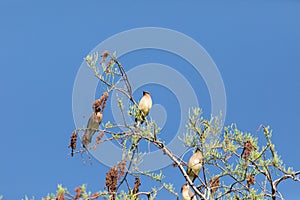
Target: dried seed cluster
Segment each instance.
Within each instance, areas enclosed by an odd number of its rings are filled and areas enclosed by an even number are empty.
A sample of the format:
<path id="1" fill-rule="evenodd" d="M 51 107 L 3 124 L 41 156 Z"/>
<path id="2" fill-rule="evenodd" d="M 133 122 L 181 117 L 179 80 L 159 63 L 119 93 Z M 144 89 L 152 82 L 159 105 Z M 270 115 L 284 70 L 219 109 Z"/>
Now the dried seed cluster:
<path id="1" fill-rule="evenodd" d="M 71 154 L 72 157 L 74 154 L 74 150 L 76 149 L 77 137 L 77 133 L 78 132 L 74 131 L 73 132 L 70 138 L 71 138 L 70 143 L 71 144 L 67 147 L 72 149 Z"/>
<path id="2" fill-rule="evenodd" d="M 248 175 L 247 178 L 246 177 L 248 187 L 250 187 L 251 184 L 252 186 L 255 182 L 255 177 L 252 175 Z"/>
<path id="3" fill-rule="evenodd" d="M 100 64 L 106 63 L 105 62 L 110 54 L 106 49 L 100 56 L 102 57 L 102 61 L 101 59 Z M 107 62 L 105 72 L 108 73 L 110 72 L 110 68 L 114 62 L 115 62 L 113 58 L 111 57 L 109 61 Z"/>
<path id="4" fill-rule="evenodd" d="M 253 148 L 253 145 L 252 144 L 249 140 L 244 143 L 244 147 L 243 151 L 242 156 L 246 161 L 248 160 L 251 152 Z"/>
<path id="5" fill-rule="evenodd" d="M 95 100 L 93 104 L 93 109 L 95 110 L 99 108 L 100 108 L 100 112 L 103 113 L 106 103 L 109 97 L 109 96 L 108 92 L 104 92 L 100 98 L 100 99 Z"/>
<path id="6" fill-rule="evenodd" d="M 115 193 L 117 189 L 117 186 L 118 176 L 119 178 L 118 174 L 118 170 L 116 166 L 113 166 L 106 174 L 106 178 L 104 190 L 105 189 L 107 188 L 109 193 L 112 193 L 112 199 L 114 200 L 115 198 Z"/>
<path id="7" fill-rule="evenodd" d="M 105 62 L 108 56 L 110 55 L 108 51 L 106 49 L 100 56 L 102 57 L 102 61 L 101 59 L 100 64 Z"/>
<path id="8" fill-rule="evenodd" d="M 120 161 L 117 166 L 113 166 L 106 174 L 106 177 L 104 189 L 106 189 L 107 187 L 108 192 L 112 194 L 112 198 L 113 200 L 115 199 L 115 195 L 117 188 L 117 183 L 120 178 L 120 177 L 125 175 L 126 163 L 125 161 Z"/>
<path id="9" fill-rule="evenodd" d="M 104 136 L 104 132 L 101 132 L 101 133 L 97 135 L 96 140 L 94 147 L 95 151 L 96 149 L 100 143 L 103 136 Z"/>
<path id="10" fill-rule="evenodd" d="M 125 175 L 126 163 L 125 161 L 121 161 L 120 163 L 119 161 L 118 168 L 120 172 L 120 176 L 124 176 Z"/>
<path id="11" fill-rule="evenodd" d="M 139 187 L 141 184 L 139 177 L 135 177 L 134 187 L 133 190 L 133 194 L 137 194 L 139 191 Z M 137 199 L 138 199 L 138 197 L 134 198 Z"/>
<path id="12" fill-rule="evenodd" d="M 220 178 L 219 177 L 215 177 L 211 179 L 210 182 L 210 187 L 213 195 L 214 193 L 215 195 L 216 190 L 220 187 Z"/>
<path id="13" fill-rule="evenodd" d="M 75 188 L 74 192 L 75 190 L 76 194 L 74 200 L 78 200 L 80 198 L 82 190 L 81 191 L 81 187 L 77 187 L 78 188 Z"/>

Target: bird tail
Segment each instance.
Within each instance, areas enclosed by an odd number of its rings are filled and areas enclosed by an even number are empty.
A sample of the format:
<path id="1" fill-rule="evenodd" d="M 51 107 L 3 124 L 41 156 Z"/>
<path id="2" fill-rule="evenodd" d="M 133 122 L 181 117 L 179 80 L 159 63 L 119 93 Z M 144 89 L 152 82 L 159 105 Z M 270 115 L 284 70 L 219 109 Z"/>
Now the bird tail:
<path id="1" fill-rule="evenodd" d="M 93 133 L 92 135 L 91 131 L 87 131 L 89 130 L 85 131 L 85 132 L 82 137 L 82 143 L 84 148 L 87 148 L 88 146 L 88 144 L 90 144 L 92 139 Z"/>
<path id="2" fill-rule="evenodd" d="M 194 183 L 194 182 L 196 178 L 195 174 L 192 179 L 191 179 L 193 183 Z"/>
<path id="3" fill-rule="evenodd" d="M 188 175 L 191 181 L 194 182 L 196 178 L 197 177 L 193 174 L 189 174 L 191 175 Z M 192 171 L 192 173 L 193 173 L 193 172 Z"/>
<path id="4" fill-rule="evenodd" d="M 194 175 L 196 174 L 192 171 L 194 170 L 188 169 L 187 173 L 191 181 L 194 182 L 197 176 L 198 175 Z"/>
<path id="5" fill-rule="evenodd" d="M 138 111 L 140 116 L 138 117 L 140 118 L 135 118 L 135 127 L 138 128 L 140 124 L 142 125 L 146 120 L 146 118 L 140 110 Z"/>

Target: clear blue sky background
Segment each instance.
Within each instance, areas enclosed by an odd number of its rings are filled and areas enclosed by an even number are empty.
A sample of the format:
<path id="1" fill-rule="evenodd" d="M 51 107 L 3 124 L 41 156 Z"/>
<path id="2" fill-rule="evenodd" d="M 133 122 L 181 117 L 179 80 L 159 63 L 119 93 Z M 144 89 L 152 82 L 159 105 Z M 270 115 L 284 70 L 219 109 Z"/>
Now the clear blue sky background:
<path id="1" fill-rule="evenodd" d="M 67 157 L 69 137 L 74 127 L 72 115 L 72 91 L 74 79 L 83 57 L 100 42 L 113 34 L 133 28 L 148 26 L 155 26 L 173 29 L 184 33 L 193 38 L 206 49 L 218 66 L 225 84 L 227 96 L 227 113 L 226 124 L 236 122 L 240 129 L 255 132 L 261 123 L 271 125 L 274 131 L 273 140 L 284 161 L 300 170 L 299 148 L 300 94 L 300 3 L 296 1 L 238 1 L 222 2 L 212 1 L 208 3 L 193 1 L 122 1 L 32 1 L 0 0 L 0 56 L 1 60 L 0 77 L 1 99 L 0 110 L 1 114 L 0 167 L 0 194 L 4 195 L 4 199 L 20 199 L 26 195 L 34 196 L 38 199 L 50 192 L 54 192 L 59 182 L 71 190 L 82 183 L 88 183 L 88 188 L 94 192 L 103 188 L 104 176 L 108 168 L 95 161 L 93 166 L 83 165 L 80 157 L 73 158 Z M 296 199 L 299 193 L 300 185 L 289 181 L 280 187 L 286 199 Z M 158 60 L 144 59 L 137 52 L 138 63 L 142 64 L 146 61 L 158 62 Z M 175 177 L 177 192 L 184 179 Z M 172 169 L 171 173 L 178 173 L 177 169 Z M 159 198 L 164 199 L 164 193 Z"/>

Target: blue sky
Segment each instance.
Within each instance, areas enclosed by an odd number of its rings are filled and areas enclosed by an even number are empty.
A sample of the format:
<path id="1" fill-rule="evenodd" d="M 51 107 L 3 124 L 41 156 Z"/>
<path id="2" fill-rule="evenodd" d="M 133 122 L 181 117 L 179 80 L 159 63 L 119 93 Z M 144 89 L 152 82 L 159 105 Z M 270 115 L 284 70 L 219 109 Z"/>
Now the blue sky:
<path id="1" fill-rule="evenodd" d="M 97 44 L 116 33 L 134 28 L 150 26 L 169 28 L 183 33 L 191 37 L 204 47 L 218 67 L 225 85 L 227 98 L 227 108 L 226 125 L 236 121 L 239 128 L 246 131 L 255 132 L 260 124 L 270 125 L 274 131 L 273 140 L 283 160 L 296 169 L 300 169 L 300 162 L 297 148 L 300 140 L 298 129 L 300 106 L 300 83 L 299 78 L 300 68 L 300 3 L 296 1 L 238 1 L 224 2 L 212 1 L 208 3 L 196 1 L 185 2 L 181 1 L 154 1 L 150 3 L 145 1 L 122 2 L 112 1 L 103 2 L 97 1 L 29 1 L 0 0 L 0 47 L 1 69 L 0 77 L 1 97 L 1 146 L 0 194 L 4 195 L 4 199 L 20 199 L 26 195 L 34 196 L 38 199 L 50 192 L 54 192 L 59 182 L 71 190 L 82 183 L 88 183 L 88 188 L 93 192 L 103 188 L 104 176 L 108 168 L 95 161 L 93 166 L 83 165 L 80 156 L 73 158 L 67 156 L 69 137 L 74 127 L 72 112 L 72 93 L 75 77 L 83 59 Z M 150 52 L 148 57 L 146 51 L 130 54 L 122 60 L 123 65 L 132 66 L 146 62 L 165 62 L 164 58 L 168 58 L 167 53 L 157 59 L 157 52 Z M 289 180 L 280 187 L 286 199 L 295 199 L 300 187 Z M 205 114 L 209 115 L 209 103 L 204 93 L 203 104 Z M 179 192 L 183 179 L 179 178 L 175 185 Z M 155 93 L 154 99 L 158 101 L 159 92 Z M 178 173 L 176 169 L 171 169 L 172 173 Z M 207 92 L 204 88 L 199 91 Z"/>

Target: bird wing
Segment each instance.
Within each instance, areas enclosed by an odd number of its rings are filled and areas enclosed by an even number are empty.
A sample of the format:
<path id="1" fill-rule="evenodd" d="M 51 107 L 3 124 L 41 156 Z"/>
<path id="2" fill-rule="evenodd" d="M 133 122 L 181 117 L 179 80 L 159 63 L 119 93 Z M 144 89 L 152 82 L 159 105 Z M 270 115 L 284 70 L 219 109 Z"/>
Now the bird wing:
<path id="1" fill-rule="evenodd" d="M 203 164 L 202 165 L 203 161 L 203 157 L 201 152 L 197 152 L 193 154 L 189 160 L 188 165 L 187 173 L 192 181 L 194 181 L 196 177 L 199 173 L 201 168 L 202 168 Z"/>
<path id="2" fill-rule="evenodd" d="M 152 101 L 150 96 L 143 96 L 140 101 L 139 104 L 139 110 L 141 110 L 145 116 L 147 116 L 152 106 Z"/>
<path id="3" fill-rule="evenodd" d="M 193 181 L 195 174 L 192 169 L 193 168 L 189 167 L 187 169 L 187 173 L 191 180 Z"/>
<path id="4" fill-rule="evenodd" d="M 94 113 L 96 112 L 93 112 L 88 121 L 87 129 L 84 134 L 82 140 L 82 142 L 86 148 L 88 144 L 91 143 L 92 138 L 96 131 L 96 129 L 98 129 L 100 124 L 102 120 L 102 114 L 100 112 Z"/>
<path id="5" fill-rule="evenodd" d="M 188 192 L 191 200 L 197 200 L 197 198 L 195 194 L 189 189 L 189 192 Z"/>

